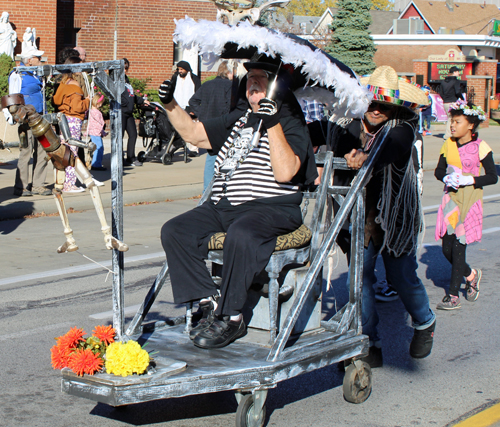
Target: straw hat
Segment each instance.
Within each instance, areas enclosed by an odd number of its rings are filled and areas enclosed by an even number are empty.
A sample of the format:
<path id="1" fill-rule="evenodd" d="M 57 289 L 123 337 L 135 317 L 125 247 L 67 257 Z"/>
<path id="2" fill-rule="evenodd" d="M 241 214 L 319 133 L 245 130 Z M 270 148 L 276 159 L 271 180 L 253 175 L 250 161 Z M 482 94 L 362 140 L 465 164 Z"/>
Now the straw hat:
<path id="1" fill-rule="evenodd" d="M 425 92 L 421 89 L 419 85 L 398 77 L 396 72 L 391 66 L 380 66 L 375 69 L 372 75 L 360 78 L 361 83 L 366 86 L 373 94 L 373 101 L 381 102 L 409 108 L 415 108 L 424 106 L 428 106 L 430 102 Z"/>

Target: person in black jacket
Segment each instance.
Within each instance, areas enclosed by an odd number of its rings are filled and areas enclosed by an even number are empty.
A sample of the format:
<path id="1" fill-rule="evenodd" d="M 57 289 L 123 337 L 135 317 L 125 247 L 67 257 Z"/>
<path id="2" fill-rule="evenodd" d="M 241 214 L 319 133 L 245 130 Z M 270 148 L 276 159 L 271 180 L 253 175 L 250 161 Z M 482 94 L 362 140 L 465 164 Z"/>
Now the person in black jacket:
<path id="1" fill-rule="evenodd" d="M 218 68 L 217 75 L 215 79 L 207 81 L 201 85 L 189 101 L 190 113 L 194 115 L 200 121 L 221 116 L 225 114 L 229 113 L 231 104 L 231 94 L 233 74 L 228 65 L 228 61 L 222 61 Z M 204 191 L 209 184 L 214 174 L 214 167 L 216 156 L 208 153 L 205 164 L 204 175 Z"/>
<path id="2" fill-rule="evenodd" d="M 448 111 L 451 105 L 459 99 L 463 99 L 461 91 L 460 82 L 458 78 L 460 75 L 460 68 L 454 66 L 449 69 L 449 74 L 441 84 L 439 88 L 439 94 L 443 100 L 445 110 L 448 115 L 448 119 L 446 125 L 446 131 L 443 139 L 446 140 L 451 136 L 451 132 L 450 128 L 451 122 L 451 117 Z"/>
<path id="3" fill-rule="evenodd" d="M 419 167 L 415 168 L 413 155 L 417 136 L 418 116 L 413 109 L 428 105 L 429 101 L 424 92 L 417 86 L 398 78 L 396 71 L 388 66 L 380 66 L 369 76 L 360 79 L 375 96 L 362 120 L 342 118 L 332 128 L 332 149 L 336 157 L 345 157 L 349 167 L 357 171 L 367 159 L 371 150 L 378 142 L 376 136 L 385 128 L 389 129 L 384 146 L 376 163 L 370 180 L 366 186 L 362 307 L 362 324 L 363 334 L 368 335 L 370 342 L 369 355 L 361 359 L 373 368 L 381 367 L 383 363 L 381 341 L 377 328 L 379 322 L 374 287 L 377 282 L 375 267 L 378 254 L 383 257 L 387 279 L 398 293 L 405 308 L 411 316 L 414 333 L 410 346 L 410 355 L 414 358 L 425 358 L 431 353 L 436 317 L 430 306 L 426 289 L 417 274 L 418 265 L 416 255 L 420 234 L 423 228 L 423 216 L 418 175 Z M 334 185 L 349 185 L 354 177 L 354 170 L 335 170 Z M 344 251 L 348 251 L 351 237 L 346 225 L 339 235 L 338 244 Z"/>
<path id="4" fill-rule="evenodd" d="M 201 86 L 201 82 L 199 77 L 193 73 L 191 66 L 187 61 L 182 60 L 177 63 L 176 70 L 171 80 L 175 82 L 175 92 L 174 96 L 181 107 L 190 113 L 189 100 Z M 197 147 L 189 143 L 187 143 L 188 152 L 190 157 L 195 157 L 199 155 L 199 151 Z"/>
<path id="5" fill-rule="evenodd" d="M 128 136 L 127 151 L 127 156 L 124 162 L 124 166 L 142 166 L 142 163 L 137 160 L 135 154 L 135 146 L 137 138 L 137 131 L 135 121 L 133 115 L 134 104 L 141 105 L 149 105 L 149 101 L 145 100 L 145 99 L 134 94 L 134 90 L 130 83 L 127 73 L 131 63 L 125 58 L 123 58 L 125 65 L 125 90 L 122 94 L 121 99 L 122 123 L 122 136 L 127 132 Z"/>

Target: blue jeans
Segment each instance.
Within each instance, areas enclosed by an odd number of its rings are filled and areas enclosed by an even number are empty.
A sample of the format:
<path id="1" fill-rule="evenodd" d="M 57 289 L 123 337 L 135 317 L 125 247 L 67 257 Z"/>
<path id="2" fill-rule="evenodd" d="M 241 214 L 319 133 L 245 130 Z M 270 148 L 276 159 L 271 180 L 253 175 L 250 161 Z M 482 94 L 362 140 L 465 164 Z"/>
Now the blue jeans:
<path id="1" fill-rule="evenodd" d="M 96 145 L 96 149 L 93 154 L 92 166 L 95 167 L 102 167 L 102 162 L 104 150 L 103 141 L 101 136 L 96 136 L 90 135 L 91 141 Z"/>
<path id="2" fill-rule="evenodd" d="M 217 155 L 211 155 L 207 153 L 207 154 L 204 171 L 204 186 L 203 191 L 206 191 L 205 190 L 210 183 L 211 180 L 214 174 L 214 166 Z"/>
<path id="3" fill-rule="evenodd" d="M 424 129 L 422 130 L 426 130 L 429 131 L 431 127 L 432 117 L 431 115 L 424 115 L 426 116 L 421 116 L 423 117 L 422 126 Z"/>
<path id="4" fill-rule="evenodd" d="M 415 254 L 406 254 L 397 258 L 388 254 L 384 249 L 381 254 L 386 268 L 386 278 L 398 293 L 401 300 L 412 319 L 412 327 L 418 330 L 425 329 L 434 323 L 435 315 L 430 307 L 427 293 L 423 284 L 417 275 L 416 271 L 418 266 Z M 380 340 L 377 330 L 379 319 L 375 302 L 375 292 L 374 285 L 378 282 L 375 273 L 375 266 L 380 247 L 375 247 L 371 241 L 369 245 L 364 251 L 362 305 L 362 322 L 363 334 L 368 335 L 372 344 Z"/>

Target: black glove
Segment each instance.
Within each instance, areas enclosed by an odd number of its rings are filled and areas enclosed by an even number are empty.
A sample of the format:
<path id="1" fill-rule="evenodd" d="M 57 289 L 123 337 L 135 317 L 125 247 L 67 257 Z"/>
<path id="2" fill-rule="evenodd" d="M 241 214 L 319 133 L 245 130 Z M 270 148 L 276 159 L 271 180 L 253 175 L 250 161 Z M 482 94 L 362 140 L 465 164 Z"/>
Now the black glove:
<path id="1" fill-rule="evenodd" d="M 259 108 L 255 115 L 260 119 L 262 119 L 264 126 L 268 129 L 276 125 L 280 122 L 281 115 L 279 106 L 277 102 L 268 98 L 264 98 L 259 101 Z"/>
<path id="2" fill-rule="evenodd" d="M 171 102 L 173 99 L 176 84 L 177 74 L 174 74 L 171 80 L 165 80 L 160 86 L 158 90 L 158 94 L 160 99 L 163 104 L 167 104 Z"/>

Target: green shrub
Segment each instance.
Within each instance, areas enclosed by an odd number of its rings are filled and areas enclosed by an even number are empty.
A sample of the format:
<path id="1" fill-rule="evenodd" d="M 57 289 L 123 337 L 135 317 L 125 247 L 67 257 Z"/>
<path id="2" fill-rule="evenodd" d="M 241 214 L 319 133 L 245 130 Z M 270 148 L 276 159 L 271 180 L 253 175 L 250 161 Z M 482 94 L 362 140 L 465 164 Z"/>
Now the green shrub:
<path id="1" fill-rule="evenodd" d="M 0 97 L 9 94 L 9 85 L 8 81 L 9 75 L 12 70 L 15 66 L 15 62 L 13 61 L 11 57 L 4 53 L 0 55 Z"/>
<path id="2" fill-rule="evenodd" d="M 216 77 L 214 74 L 213 76 L 209 76 L 202 81 L 202 84 L 208 81 L 215 79 Z"/>

